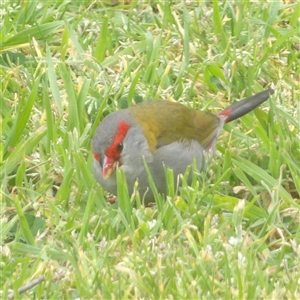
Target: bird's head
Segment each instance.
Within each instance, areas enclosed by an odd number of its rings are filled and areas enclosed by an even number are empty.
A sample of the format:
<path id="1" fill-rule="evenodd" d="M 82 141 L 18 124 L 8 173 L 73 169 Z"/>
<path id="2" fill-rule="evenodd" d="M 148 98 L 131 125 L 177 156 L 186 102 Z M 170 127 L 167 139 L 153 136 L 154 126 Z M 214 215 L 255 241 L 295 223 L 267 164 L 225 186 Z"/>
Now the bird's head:
<path id="1" fill-rule="evenodd" d="M 143 156 L 146 157 L 152 156 L 150 152 L 148 142 L 141 127 L 134 120 L 127 110 L 122 110 L 113 113 L 105 117 L 96 130 L 92 143 L 92 149 L 94 158 L 98 167 L 100 167 L 103 179 L 109 179 L 114 174 L 116 169 L 122 167 L 127 175 L 138 173 L 143 165 Z"/>

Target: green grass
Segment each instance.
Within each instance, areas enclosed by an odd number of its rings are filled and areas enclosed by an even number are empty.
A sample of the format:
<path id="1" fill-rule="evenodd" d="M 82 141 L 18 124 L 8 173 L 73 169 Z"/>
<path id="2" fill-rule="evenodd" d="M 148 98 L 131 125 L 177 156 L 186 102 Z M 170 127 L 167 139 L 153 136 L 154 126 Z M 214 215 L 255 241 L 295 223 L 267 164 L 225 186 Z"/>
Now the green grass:
<path id="1" fill-rule="evenodd" d="M 300 173 L 299 93 L 300 71 L 299 30 L 300 4 L 296 1 L 256 1 L 159 1 L 96 1 L 68 2 L 4 1 L 1 5 L 0 59 L 1 69 L 1 203 L 1 298 L 6 299 L 12 294 L 17 299 L 175 299 L 299 299 L 300 267 Z M 122 184 L 124 174 L 120 174 L 120 204 L 107 204 L 105 193 L 92 176 L 90 142 L 96 127 L 104 116 L 111 112 L 148 99 L 163 99 L 177 101 L 194 108 L 217 112 L 234 101 L 272 86 L 276 93 L 257 110 L 237 121 L 226 125 L 219 140 L 217 153 L 206 170 L 200 173 L 195 171 L 193 183 L 189 188 L 185 183 L 176 196 L 177 187 L 170 184 L 168 197 L 157 195 L 155 207 L 142 207 L 139 195 L 128 195 Z M 20 296 L 17 289 L 41 276 L 46 279 Z"/>

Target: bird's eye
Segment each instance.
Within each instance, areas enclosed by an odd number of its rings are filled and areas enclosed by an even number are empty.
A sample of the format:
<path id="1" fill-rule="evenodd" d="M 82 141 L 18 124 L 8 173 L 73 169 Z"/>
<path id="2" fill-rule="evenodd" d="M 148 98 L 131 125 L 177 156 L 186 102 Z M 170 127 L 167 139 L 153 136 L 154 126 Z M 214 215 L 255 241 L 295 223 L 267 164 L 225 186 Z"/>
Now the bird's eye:
<path id="1" fill-rule="evenodd" d="M 123 148 L 123 143 L 121 142 L 117 145 L 116 149 L 118 153 L 122 152 Z"/>

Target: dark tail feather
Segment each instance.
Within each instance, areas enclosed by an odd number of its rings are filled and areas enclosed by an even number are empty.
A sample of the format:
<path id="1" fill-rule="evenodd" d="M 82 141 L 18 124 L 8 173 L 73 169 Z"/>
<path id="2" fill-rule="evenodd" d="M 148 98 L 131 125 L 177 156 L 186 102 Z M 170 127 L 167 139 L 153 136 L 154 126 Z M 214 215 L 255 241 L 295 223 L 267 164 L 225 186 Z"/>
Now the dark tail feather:
<path id="1" fill-rule="evenodd" d="M 270 95 L 274 94 L 274 90 L 272 89 L 268 89 L 268 90 L 261 92 L 250 97 L 239 101 L 226 108 L 226 109 L 219 113 L 219 115 L 223 115 L 227 117 L 225 123 L 229 122 L 234 120 L 246 114 L 254 109 L 264 102 L 268 99 Z"/>

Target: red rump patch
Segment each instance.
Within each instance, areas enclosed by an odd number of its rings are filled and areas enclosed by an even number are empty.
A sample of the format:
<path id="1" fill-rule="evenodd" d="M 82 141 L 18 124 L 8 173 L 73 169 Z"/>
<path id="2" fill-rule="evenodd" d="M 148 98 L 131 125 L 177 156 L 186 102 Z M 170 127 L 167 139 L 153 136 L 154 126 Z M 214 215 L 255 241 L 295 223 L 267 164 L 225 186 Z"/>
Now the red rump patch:
<path id="1" fill-rule="evenodd" d="M 227 116 L 228 118 L 228 116 L 232 111 L 232 109 L 227 109 L 217 114 L 220 115 Z"/>
<path id="2" fill-rule="evenodd" d="M 128 123 L 123 120 L 119 121 L 117 132 L 114 137 L 114 139 L 110 146 L 109 147 L 105 152 L 105 154 L 107 157 L 114 158 L 115 160 L 120 158 L 120 154 L 121 154 L 117 149 L 119 144 L 122 142 L 126 135 L 128 130 L 129 130 L 130 126 Z"/>

